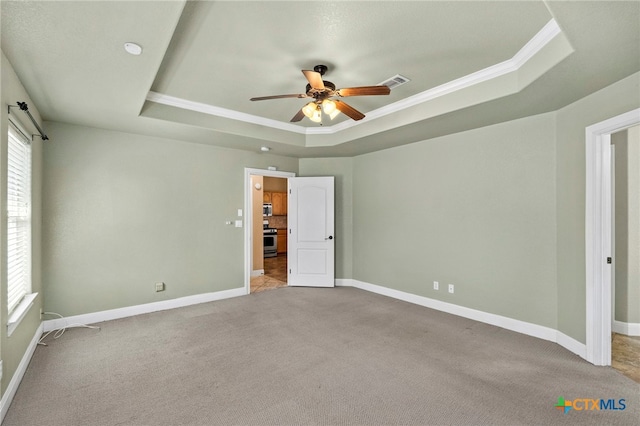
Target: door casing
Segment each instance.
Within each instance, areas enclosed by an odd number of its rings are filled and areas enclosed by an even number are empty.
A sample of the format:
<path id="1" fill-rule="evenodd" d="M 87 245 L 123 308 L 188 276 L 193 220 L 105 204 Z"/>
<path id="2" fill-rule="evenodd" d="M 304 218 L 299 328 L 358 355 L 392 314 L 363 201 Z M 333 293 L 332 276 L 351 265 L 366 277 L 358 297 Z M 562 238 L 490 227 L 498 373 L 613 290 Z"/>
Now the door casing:
<path id="1" fill-rule="evenodd" d="M 585 129 L 586 156 L 585 250 L 586 279 L 586 360 L 596 365 L 611 365 L 611 335 L 612 301 L 611 264 L 607 264 L 606 259 L 612 255 L 612 201 L 611 134 L 621 131 L 640 124 L 640 108 L 595 124 Z"/>

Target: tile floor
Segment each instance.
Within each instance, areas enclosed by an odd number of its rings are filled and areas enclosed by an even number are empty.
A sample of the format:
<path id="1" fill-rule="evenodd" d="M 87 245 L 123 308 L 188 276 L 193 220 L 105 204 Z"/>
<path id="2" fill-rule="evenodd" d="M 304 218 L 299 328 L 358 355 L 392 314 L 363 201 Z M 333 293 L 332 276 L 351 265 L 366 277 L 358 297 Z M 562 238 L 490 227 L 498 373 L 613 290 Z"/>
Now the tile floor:
<path id="1" fill-rule="evenodd" d="M 264 266 L 265 274 L 260 276 L 251 278 L 250 284 L 252 293 L 279 288 L 287 286 L 287 258 L 286 254 L 280 254 L 276 257 L 268 258 L 264 258 Z"/>
<path id="2" fill-rule="evenodd" d="M 633 380 L 640 383 L 640 337 L 628 336 L 612 333 L 612 367 Z"/>

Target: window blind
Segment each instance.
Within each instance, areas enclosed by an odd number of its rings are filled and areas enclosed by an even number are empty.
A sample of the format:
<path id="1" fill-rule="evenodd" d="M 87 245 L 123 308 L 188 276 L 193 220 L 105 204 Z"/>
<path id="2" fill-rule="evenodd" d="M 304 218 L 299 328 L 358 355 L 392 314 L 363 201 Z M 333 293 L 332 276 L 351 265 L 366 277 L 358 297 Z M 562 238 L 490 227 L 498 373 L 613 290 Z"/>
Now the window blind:
<path id="1" fill-rule="evenodd" d="M 8 290 L 7 303 L 9 315 L 17 307 L 25 295 L 31 292 L 31 148 L 29 139 L 10 122 L 8 136 L 7 198 L 7 282 Z"/>

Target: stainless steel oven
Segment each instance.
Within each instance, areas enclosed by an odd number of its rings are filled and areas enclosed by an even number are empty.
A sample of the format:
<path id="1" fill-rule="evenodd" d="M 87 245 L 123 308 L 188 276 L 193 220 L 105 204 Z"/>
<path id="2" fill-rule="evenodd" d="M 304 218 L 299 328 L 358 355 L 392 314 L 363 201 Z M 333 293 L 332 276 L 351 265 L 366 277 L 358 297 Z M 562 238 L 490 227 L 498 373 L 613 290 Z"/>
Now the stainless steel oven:
<path id="1" fill-rule="evenodd" d="M 263 233 L 264 257 L 277 257 L 277 229 L 273 228 L 264 228 Z"/>

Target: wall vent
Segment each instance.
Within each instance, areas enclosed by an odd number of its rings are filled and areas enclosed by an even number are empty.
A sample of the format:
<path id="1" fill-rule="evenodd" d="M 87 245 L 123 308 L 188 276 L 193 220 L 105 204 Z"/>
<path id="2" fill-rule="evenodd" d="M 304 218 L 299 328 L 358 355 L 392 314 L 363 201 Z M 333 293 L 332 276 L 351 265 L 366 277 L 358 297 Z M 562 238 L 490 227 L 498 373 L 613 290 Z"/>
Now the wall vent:
<path id="1" fill-rule="evenodd" d="M 396 74 L 396 75 L 378 84 L 387 86 L 391 89 L 393 89 L 397 87 L 410 81 L 408 78 L 398 74 Z"/>

